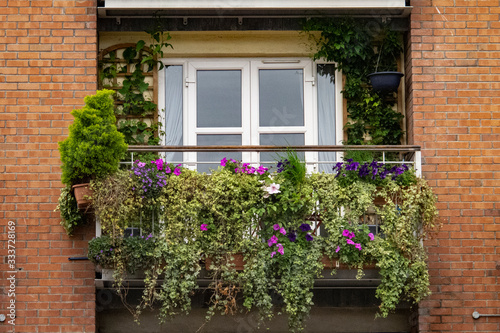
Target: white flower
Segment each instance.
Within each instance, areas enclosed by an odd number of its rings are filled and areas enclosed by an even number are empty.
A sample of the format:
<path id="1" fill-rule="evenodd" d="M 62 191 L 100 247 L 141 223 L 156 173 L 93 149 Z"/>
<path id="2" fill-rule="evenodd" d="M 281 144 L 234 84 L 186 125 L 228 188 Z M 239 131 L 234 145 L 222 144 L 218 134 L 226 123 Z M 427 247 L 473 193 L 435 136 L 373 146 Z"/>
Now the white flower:
<path id="1" fill-rule="evenodd" d="M 271 186 L 265 187 L 265 191 L 269 194 L 273 194 L 280 193 L 280 184 L 273 183 L 269 185 Z"/>

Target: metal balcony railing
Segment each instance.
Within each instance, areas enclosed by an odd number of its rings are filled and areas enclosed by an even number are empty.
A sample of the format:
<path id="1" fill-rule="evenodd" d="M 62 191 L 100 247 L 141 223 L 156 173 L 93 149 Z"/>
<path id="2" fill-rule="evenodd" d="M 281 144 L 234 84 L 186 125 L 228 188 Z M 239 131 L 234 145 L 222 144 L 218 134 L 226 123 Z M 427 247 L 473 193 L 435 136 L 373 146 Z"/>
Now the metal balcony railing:
<path id="1" fill-rule="evenodd" d="M 179 164 L 190 169 L 196 169 L 202 166 L 209 166 L 216 168 L 222 157 L 232 158 L 253 164 L 269 164 L 277 162 L 269 158 L 271 153 L 278 155 L 285 152 L 289 149 L 298 153 L 305 161 L 309 172 L 314 172 L 326 170 L 331 170 L 334 164 L 343 161 L 342 157 L 345 152 L 352 151 L 368 151 L 374 153 L 379 162 L 394 164 L 404 164 L 412 165 L 416 171 L 417 176 L 421 176 L 421 151 L 420 146 L 412 145 L 375 145 L 371 146 L 347 145 L 319 145 L 297 146 L 136 146 L 132 145 L 127 149 L 131 154 L 131 160 L 123 163 L 131 165 L 138 153 L 157 153 L 169 163 Z M 236 158 L 230 155 L 237 155 Z"/>

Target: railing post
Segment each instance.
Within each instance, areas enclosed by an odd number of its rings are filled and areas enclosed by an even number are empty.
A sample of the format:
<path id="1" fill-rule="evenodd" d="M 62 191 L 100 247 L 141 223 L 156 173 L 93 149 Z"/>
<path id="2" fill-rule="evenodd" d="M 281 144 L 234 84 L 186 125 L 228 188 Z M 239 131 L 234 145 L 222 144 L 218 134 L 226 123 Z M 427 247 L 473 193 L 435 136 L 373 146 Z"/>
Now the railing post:
<path id="1" fill-rule="evenodd" d="M 417 177 L 421 177 L 422 173 L 422 169 L 421 171 L 422 166 L 421 155 L 421 151 L 419 150 L 418 149 L 415 153 L 415 159 L 414 163 Z"/>

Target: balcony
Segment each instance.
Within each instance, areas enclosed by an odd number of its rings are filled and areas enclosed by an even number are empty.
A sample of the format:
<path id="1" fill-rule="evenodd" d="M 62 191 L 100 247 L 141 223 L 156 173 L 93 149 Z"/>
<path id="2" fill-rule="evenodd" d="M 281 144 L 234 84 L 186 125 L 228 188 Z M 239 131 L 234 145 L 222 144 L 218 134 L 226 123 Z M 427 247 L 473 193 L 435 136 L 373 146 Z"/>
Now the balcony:
<path id="1" fill-rule="evenodd" d="M 123 162 L 124 171 L 95 184 L 94 208 L 97 217 L 96 230 L 97 240 L 91 241 L 89 259 L 103 268 L 119 268 L 119 274 L 103 276 L 95 281 L 98 288 L 142 288 L 170 294 L 177 286 L 171 276 L 190 276 L 191 288 L 208 290 L 219 296 L 210 302 L 212 309 L 220 309 L 219 297 L 230 297 L 227 287 L 250 295 L 245 304 L 269 301 L 264 290 L 275 289 L 288 302 L 298 301 L 290 294 L 297 284 L 312 292 L 301 295 L 299 302 L 309 302 L 313 289 L 374 288 L 381 301 L 381 316 L 388 316 L 402 297 L 403 289 L 416 303 L 428 293 L 428 277 L 422 240 L 436 224 L 435 198 L 432 191 L 421 177 L 421 152 L 419 146 L 205 146 L 189 147 L 157 146 L 129 146 L 130 160 Z M 146 270 L 146 278 L 127 278 L 126 271 Z M 138 162 L 138 155 L 153 152 L 153 162 Z M 350 156 L 361 156 L 361 152 L 371 157 L 368 161 L 344 159 Z M 237 268 L 235 259 L 240 255 L 244 261 L 244 266 Z M 257 274 L 263 289 L 253 290 Z M 202 173 L 195 170 L 211 167 L 212 172 Z M 338 275 L 330 275 L 331 269 L 338 270 Z M 270 154 L 275 154 L 275 161 L 270 161 Z"/>

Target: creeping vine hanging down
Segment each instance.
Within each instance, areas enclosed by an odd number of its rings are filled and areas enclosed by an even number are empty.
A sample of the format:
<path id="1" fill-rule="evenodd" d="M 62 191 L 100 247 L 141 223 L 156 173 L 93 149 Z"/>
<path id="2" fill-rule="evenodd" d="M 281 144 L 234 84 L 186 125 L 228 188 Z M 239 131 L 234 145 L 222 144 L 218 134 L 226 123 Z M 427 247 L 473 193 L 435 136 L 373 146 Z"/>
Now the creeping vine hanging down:
<path id="1" fill-rule="evenodd" d="M 400 144 L 404 133 L 401 126 L 403 115 L 393 109 L 396 101 L 392 93 L 378 93 L 371 89 L 367 76 L 378 67 L 379 71 L 395 70 L 397 66 L 397 60 L 403 50 L 400 34 L 391 30 L 386 25 L 373 34 L 373 21 L 349 18 L 313 18 L 304 23 L 304 30 L 309 33 L 316 45 L 318 51 L 313 55 L 314 59 L 320 59 L 335 62 L 338 68 L 345 76 L 345 84 L 342 92 L 347 101 L 348 122 L 345 126 L 348 136 L 346 144 L 357 145 L 367 144 L 384 145 L 395 145 Z M 320 38 L 313 34 L 317 31 L 321 32 Z M 380 62 L 377 67 L 377 60 L 380 55 Z"/>

